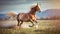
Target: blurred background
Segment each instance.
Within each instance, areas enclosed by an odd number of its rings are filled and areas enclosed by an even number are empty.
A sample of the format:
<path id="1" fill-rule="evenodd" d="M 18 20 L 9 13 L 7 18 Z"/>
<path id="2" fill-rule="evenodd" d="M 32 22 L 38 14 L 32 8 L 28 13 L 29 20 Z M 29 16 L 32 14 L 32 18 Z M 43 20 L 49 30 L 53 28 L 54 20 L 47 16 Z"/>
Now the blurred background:
<path id="1" fill-rule="evenodd" d="M 13 15 L 10 15 L 10 13 L 16 13 L 16 14 L 13 14 L 15 15 L 19 13 L 23 13 L 23 12 L 26 13 L 30 11 L 29 9 L 30 9 L 32 5 L 38 3 L 40 6 L 42 12 L 41 13 L 38 13 L 37 11 L 36 16 L 37 16 L 37 19 L 52 19 L 52 18 L 54 19 L 56 18 L 57 19 L 57 16 L 60 17 L 60 0 L 0 0 L 0 19 L 2 19 L 2 18 L 7 18 L 6 14 L 8 14 L 9 16 L 13 16 Z M 54 16 L 55 18 L 53 18 Z M 9 12 L 10 12 L 10 13 Z M 9 14 L 8 13 L 9 13 Z M 55 17 L 56 16 L 56 17 Z M 59 19 L 59 18 L 58 18 Z"/>

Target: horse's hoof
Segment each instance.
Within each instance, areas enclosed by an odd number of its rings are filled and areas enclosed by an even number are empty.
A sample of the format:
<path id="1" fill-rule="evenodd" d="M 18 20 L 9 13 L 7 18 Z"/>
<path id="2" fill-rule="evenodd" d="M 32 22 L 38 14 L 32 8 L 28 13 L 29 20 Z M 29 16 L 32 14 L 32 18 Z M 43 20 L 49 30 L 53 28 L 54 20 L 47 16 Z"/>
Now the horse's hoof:
<path id="1" fill-rule="evenodd" d="M 15 28 L 20 29 L 22 28 L 18 26 Z"/>
<path id="2" fill-rule="evenodd" d="M 19 26 L 18 24 L 17 26 Z"/>
<path id="3" fill-rule="evenodd" d="M 28 27 L 34 27 L 32 26 L 28 25 L 30 26 Z"/>

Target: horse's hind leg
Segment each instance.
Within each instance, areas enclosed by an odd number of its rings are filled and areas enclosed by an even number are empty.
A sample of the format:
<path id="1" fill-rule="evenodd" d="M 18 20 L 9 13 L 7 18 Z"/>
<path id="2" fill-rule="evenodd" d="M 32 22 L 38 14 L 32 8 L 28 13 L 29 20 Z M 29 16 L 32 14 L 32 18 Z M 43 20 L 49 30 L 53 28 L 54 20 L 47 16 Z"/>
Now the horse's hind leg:
<path id="1" fill-rule="evenodd" d="M 20 26 L 20 28 L 23 23 L 23 21 L 21 21 Z"/>
<path id="2" fill-rule="evenodd" d="M 20 21 L 18 19 L 18 23 L 17 26 L 19 26 Z"/>

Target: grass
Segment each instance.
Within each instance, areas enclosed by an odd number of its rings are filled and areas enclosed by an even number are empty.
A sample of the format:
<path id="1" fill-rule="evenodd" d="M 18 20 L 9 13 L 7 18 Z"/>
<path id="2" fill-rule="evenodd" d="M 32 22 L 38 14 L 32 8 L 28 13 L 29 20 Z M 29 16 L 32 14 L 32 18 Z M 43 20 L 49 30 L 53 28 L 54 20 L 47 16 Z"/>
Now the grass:
<path id="1" fill-rule="evenodd" d="M 7 28 L 0 28 L 0 34 L 60 34 L 60 30 L 59 26 L 58 25 L 56 29 L 56 27 L 53 27 L 59 24 L 58 23 L 60 24 L 60 20 L 40 20 L 38 21 L 39 23 L 39 29 L 33 28 L 35 27 L 29 28 L 20 28 L 22 29 L 14 28 L 9 28 L 11 29 Z"/>
<path id="2" fill-rule="evenodd" d="M 24 29 L 23 28 L 21 29 L 0 29 L 0 34 L 60 34 L 60 31 L 58 30 L 52 30 L 48 29 L 42 30 L 38 29 L 40 30 L 36 30 L 31 28 L 32 29 L 26 29 L 28 28 Z"/>

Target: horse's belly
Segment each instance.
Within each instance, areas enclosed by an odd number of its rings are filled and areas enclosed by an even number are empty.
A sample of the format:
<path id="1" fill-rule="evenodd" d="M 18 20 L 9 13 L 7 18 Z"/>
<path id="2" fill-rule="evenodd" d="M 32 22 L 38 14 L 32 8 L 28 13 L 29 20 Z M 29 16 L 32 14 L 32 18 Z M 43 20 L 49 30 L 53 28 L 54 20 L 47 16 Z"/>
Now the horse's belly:
<path id="1" fill-rule="evenodd" d="M 29 19 L 27 18 L 23 18 L 25 19 L 20 19 L 24 21 L 29 21 Z"/>
<path id="2" fill-rule="evenodd" d="M 20 20 L 27 21 L 29 20 L 29 17 L 26 15 L 20 15 L 19 18 Z"/>

